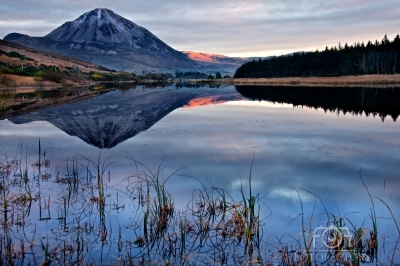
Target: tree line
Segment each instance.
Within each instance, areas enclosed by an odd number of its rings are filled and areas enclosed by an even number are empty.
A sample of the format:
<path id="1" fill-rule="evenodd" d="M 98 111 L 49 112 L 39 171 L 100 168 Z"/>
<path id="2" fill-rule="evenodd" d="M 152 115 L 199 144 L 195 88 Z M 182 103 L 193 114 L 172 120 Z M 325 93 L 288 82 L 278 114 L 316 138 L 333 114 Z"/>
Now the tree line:
<path id="1" fill-rule="evenodd" d="M 245 63 L 236 70 L 234 78 L 258 78 L 281 77 L 320 76 L 334 76 L 351 75 L 374 74 L 391 74 L 400 73 L 400 67 L 398 67 L 400 60 L 400 38 L 398 34 L 391 42 L 386 35 L 381 41 L 376 40 L 375 42 L 368 41 L 367 44 L 358 42 L 351 45 L 345 44 L 343 47 L 340 42 L 337 46 L 327 47 L 321 51 L 317 50 L 312 52 L 296 52 L 290 55 L 274 56 L 264 59 L 253 60 Z"/>
<path id="2" fill-rule="evenodd" d="M 207 79 L 208 77 L 208 75 L 207 74 L 196 71 L 192 71 L 182 72 L 178 70 L 176 70 L 175 75 L 176 78 L 196 79 Z"/>
<path id="3" fill-rule="evenodd" d="M 225 75 L 223 78 L 222 75 L 219 71 L 215 71 L 215 75 L 214 77 L 211 73 L 211 70 L 209 74 L 208 74 L 196 71 L 192 71 L 182 72 L 178 70 L 176 70 L 175 75 L 176 78 L 193 79 L 213 79 L 232 78 L 228 75 Z"/>

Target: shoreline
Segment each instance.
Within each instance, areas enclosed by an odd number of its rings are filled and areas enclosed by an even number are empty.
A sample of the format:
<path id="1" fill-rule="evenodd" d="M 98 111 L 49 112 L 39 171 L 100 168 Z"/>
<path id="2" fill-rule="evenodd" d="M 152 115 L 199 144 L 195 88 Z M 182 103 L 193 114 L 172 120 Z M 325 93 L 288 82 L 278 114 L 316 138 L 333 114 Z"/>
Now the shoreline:
<path id="1" fill-rule="evenodd" d="M 265 85 L 270 86 L 317 87 L 361 87 L 359 86 L 368 87 L 400 87 L 400 74 L 380 74 L 378 75 L 368 75 L 350 76 L 328 77 L 294 77 L 272 78 L 237 78 L 215 79 L 204 79 L 200 80 L 188 79 L 186 83 L 195 84 L 204 84 L 227 85 L 236 85 L 259 86 Z"/>
<path id="2" fill-rule="evenodd" d="M 36 91 L 43 91 L 41 92 L 56 90 L 63 91 L 65 94 L 60 97 L 41 99 L 37 97 L 29 98 L 21 98 L 0 100 L 0 119 L 4 119 L 33 111 L 78 101 L 94 97 L 102 93 L 116 89 L 118 86 L 162 84 L 160 83 L 171 84 L 182 83 L 204 85 L 211 85 L 253 86 L 288 87 L 299 88 L 303 87 L 340 88 L 356 88 L 400 88 L 400 74 L 386 75 L 380 75 L 347 76 L 335 77 L 296 77 L 274 78 L 262 78 L 252 79 L 248 78 L 242 79 L 229 78 L 221 79 L 180 79 L 156 80 L 144 80 L 97 82 L 84 83 L 72 85 L 73 84 L 57 84 L 34 86 L 0 87 L 0 95 L 20 93 L 32 93 Z M 99 86 L 99 89 L 88 90 L 93 87 Z M 7 109 L 2 110 L 6 105 Z M 116 87 L 111 86 L 116 85 Z"/>
<path id="3" fill-rule="evenodd" d="M 212 79 L 180 79 L 156 80 L 147 80 L 111 81 L 106 81 L 74 83 L 58 84 L 54 83 L 50 84 L 46 83 L 30 85 L 28 84 L 20 86 L 8 87 L 0 87 L 0 90 L 9 89 L 51 89 L 71 87 L 84 87 L 105 84 L 143 84 L 166 83 L 179 83 L 198 84 L 213 85 L 264 86 L 282 86 L 305 87 L 376 87 L 380 88 L 391 87 L 400 87 L 400 74 L 375 74 L 373 75 L 343 76 L 333 77 L 293 77 L 271 78 L 234 78 Z"/>
<path id="4" fill-rule="evenodd" d="M 119 84 L 117 85 L 126 84 L 133 84 L 137 85 L 139 81 L 135 80 L 131 80 L 127 81 L 95 81 L 91 82 L 67 83 L 59 83 L 47 82 L 32 84 L 26 84 L 18 86 L 0 87 L 0 91 L 2 90 L 19 89 L 17 90 L 26 89 L 33 89 L 38 90 L 42 89 L 45 90 L 62 88 L 62 89 L 74 87 L 75 88 L 87 87 L 105 84 Z"/>

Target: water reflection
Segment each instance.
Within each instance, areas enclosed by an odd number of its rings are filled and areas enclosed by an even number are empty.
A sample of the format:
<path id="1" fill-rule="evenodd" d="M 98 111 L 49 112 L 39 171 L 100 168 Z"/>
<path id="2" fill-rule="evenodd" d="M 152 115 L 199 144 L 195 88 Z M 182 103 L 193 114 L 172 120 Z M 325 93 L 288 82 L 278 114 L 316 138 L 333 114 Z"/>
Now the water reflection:
<path id="1" fill-rule="evenodd" d="M 262 101 L 260 100 L 282 103 L 289 103 L 295 106 L 305 106 L 316 109 L 320 108 L 326 111 L 336 112 L 351 113 L 357 115 L 363 114 L 370 115 L 379 115 L 383 121 L 386 116 L 391 116 L 395 122 L 400 114 L 400 88 L 366 88 L 336 87 L 332 88 L 326 87 L 322 88 L 316 87 L 284 87 L 262 86 L 236 86 L 238 92 L 249 99 Z"/>
<path id="2" fill-rule="evenodd" d="M 127 182 L 137 181 L 137 173 L 148 173 L 144 167 L 137 167 L 128 157 L 143 163 L 156 174 L 162 161 L 162 177 L 166 178 L 180 168 L 165 184 L 165 188 L 174 199 L 174 208 L 179 213 L 170 224 L 180 229 L 181 213 L 192 205 L 195 194 L 203 189 L 198 180 L 208 188 L 223 188 L 235 202 L 242 200 L 241 187 L 246 195 L 245 201 L 249 202 L 248 178 L 254 153 L 255 157 L 252 169 L 253 195 L 260 195 L 260 216 L 263 222 L 262 257 L 264 262 L 274 263 L 273 255 L 296 251 L 302 238 L 302 216 L 311 230 L 327 223 L 325 208 L 354 231 L 364 227 L 369 239 L 369 230 L 373 229 L 370 198 L 360 178 L 360 172 L 371 194 L 378 197 L 389 205 L 395 218 L 400 217 L 400 184 L 398 170 L 400 163 L 399 123 L 387 119 L 383 122 L 377 117 L 342 115 L 306 108 L 293 108 L 292 103 L 286 104 L 241 100 L 217 104 L 220 98 L 232 95 L 232 99 L 243 99 L 233 87 L 221 87 L 216 90 L 208 88 L 183 89 L 182 93 L 188 96 L 181 106 L 197 105 L 193 108 L 176 108 L 149 128 L 109 149 L 101 150 L 101 162 L 110 156 L 109 162 L 116 162 L 106 168 L 104 183 L 98 183 L 96 173 L 87 178 L 86 163 L 80 164 L 77 172 L 82 174 L 77 191 L 85 191 L 82 199 L 76 199 L 67 219 L 78 241 L 95 238 L 95 254 L 105 238 L 116 259 L 141 258 L 140 250 L 149 250 L 140 245 L 144 224 L 142 220 L 137 220 L 139 213 L 134 211 L 141 196 L 135 193 L 134 203 L 129 196 Z M 29 220 L 31 226 L 38 224 L 37 235 L 44 237 L 48 228 L 65 227 L 56 218 L 64 216 L 64 199 L 54 200 L 67 195 L 74 182 L 58 185 L 66 171 L 66 159 L 78 154 L 80 158 L 89 158 L 96 163 L 99 156 L 99 149 L 67 134 L 47 122 L 31 122 L 27 124 L 15 124 L 3 119 L 0 123 L 0 144 L 2 154 L 15 154 L 15 142 L 24 141 L 30 154 L 36 152 L 39 137 L 42 144 L 42 151 L 46 150 L 46 158 L 51 158 L 51 178 L 41 188 L 43 208 L 51 200 L 52 210 L 44 208 L 43 217 L 53 218 L 40 223 L 31 216 Z M 379 233 L 379 262 L 384 265 L 389 264 L 398 235 L 395 224 L 387 207 L 374 197 Z M 108 108 L 114 104 L 113 97 L 122 101 L 142 96 L 151 103 L 153 98 L 145 95 L 153 93 L 137 88 L 132 90 L 110 92 L 92 100 L 102 99 L 102 104 L 95 106 L 118 112 L 118 108 Z M 244 244 L 237 249 L 227 248 L 222 234 L 206 239 L 221 244 L 210 264 L 216 264 L 221 257 L 234 264 L 234 255 L 241 256 L 246 264 L 248 257 L 243 257 Z M 163 234 L 149 254 L 155 257 L 157 244 L 163 247 L 173 242 L 176 235 Z M 197 231 L 190 231 L 191 226 L 205 226 L 200 219 L 188 224 L 188 236 L 196 239 Z M 80 221 L 75 218 L 79 210 L 89 210 L 79 204 L 87 201 L 92 213 L 86 212 Z M 180 98 L 175 86 L 153 91 L 162 94 L 169 91 Z M 82 106 L 68 111 L 84 110 L 83 115 L 89 116 L 91 107 Z M 157 219 L 150 220 L 148 226 L 157 231 Z M 85 230 L 84 219 L 98 234 Z M 109 205 L 102 206 L 98 199 L 104 196 Z M 214 248 L 208 242 L 204 242 L 208 252 Z M 99 120 L 113 114 L 109 112 L 95 119 Z M 237 239 L 228 238 L 234 245 L 239 243 Z M 120 239 L 122 239 L 122 251 L 118 253 Z M 165 253 L 158 258 L 165 263 Z M 396 252 L 395 262 L 400 261 Z M 39 241 L 35 251 L 40 250 Z M 96 257 L 95 262 L 104 261 Z M 295 188 L 299 191 L 302 204 Z M 194 258 L 194 252 L 188 258 Z M 59 171 L 61 178 L 56 178 Z"/>
<path id="3" fill-rule="evenodd" d="M 174 86 L 170 86 L 166 88 L 148 89 L 149 88 L 141 86 L 127 90 L 117 90 L 109 92 L 97 97 L 73 103 L 37 111 L 31 112 L 27 114 L 11 118 L 9 120 L 16 124 L 20 124 L 29 123 L 35 121 L 47 121 L 68 134 L 72 136 L 76 136 L 83 140 L 87 143 L 100 148 L 111 148 L 143 131 L 148 129 L 168 114 L 177 108 L 184 106 L 194 106 L 203 104 L 218 103 L 233 100 L 238 100 L 243 99 L 241 95 L 234 92 L 230 89 L 223 88 L 219 89 L 207 88 L 203 88 L 195 90 L 185 89 L 178 89 Z"/>

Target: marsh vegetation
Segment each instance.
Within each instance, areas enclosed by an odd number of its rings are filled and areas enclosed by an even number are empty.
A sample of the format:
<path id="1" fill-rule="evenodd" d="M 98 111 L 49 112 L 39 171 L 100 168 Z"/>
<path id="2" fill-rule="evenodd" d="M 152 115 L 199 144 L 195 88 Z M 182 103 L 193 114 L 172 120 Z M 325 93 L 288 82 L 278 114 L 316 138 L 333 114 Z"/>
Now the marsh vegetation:
<path id="1" fill-rule="evenodd" d="M 37 151 L 31 154 L 23 143 L 19 144 L 15 156 L 1 155 L 0 174 L 1 231 L 0 236 L 0 262 L 4 265 L 150 265 L 158 264 L 173 265 L 313 265 L 321 264 L 360 265 L 367 263 L 394 265 L 399 261 L 398 248 L 400 233 L 398 222 L 385 202 L 374 196 L 361 177 L 360 184 L 369 196 L 371 208 L 367 217 L 360 216 L 355 220 L 343 215 L 337 215 L 326 207 L 317 194 L 300 187 L 292 187 L 298 195 L 299 214 L 293 219 L 301 219 L 300 235 L 275 235 L 273 228 L 268 228 L 268 219 L 272 214 L 268 206 L 274 202 L 263 202 L 263 195 L 252 186 L 252 162 L 249 162 L 249 175 L 243 182 L 248 189 L 241 186 L 237 199 L 221 187 L 208 187 L 200 182 L 183 208 L 177 207 L 172 194 L 168 192 L 168 180 L 178 173 L 179 169 L 169 175 L 164 175 L 162 162 L 157 169 L 153 170 L 138 162 L 128 152 L 124 158 L 131 162 L 132 174 L 121 179 L 108 170 L 113 163 L 112 157 L 102 159 L 100 154 L 92 158 L 77 155 L 55 165 L 51 161 L 51 149 L 44 149 L 39 139 Z M 375 204 L 384 204 L 391 216 L 393 237 L 382 244 L 379 232 L 379 220 L 375 208 Z M 308 213 L 302 199 L 302 192 L 314 196 L 314 205 Z"/>

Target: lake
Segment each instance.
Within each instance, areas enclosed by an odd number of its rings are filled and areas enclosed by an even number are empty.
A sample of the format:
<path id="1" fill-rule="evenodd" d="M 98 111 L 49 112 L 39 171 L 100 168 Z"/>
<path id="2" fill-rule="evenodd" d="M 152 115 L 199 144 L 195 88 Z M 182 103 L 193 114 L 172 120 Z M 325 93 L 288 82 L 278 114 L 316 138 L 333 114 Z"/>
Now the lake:
<path id="1" fill-rule="evenodd" d="M 392 260 L 399 262 L 399 233 L 397 225 L 400 214 L 400 127 L 397 119 L 400 112 L 400 90 L 392 88 L 328 88 L 229 86 L 193 86 L 176 84 L 157 88 L 135 87 L 111 90 L 89 98 L 0 120 L 0 151 L 2 163 L 2 184 L 0 188 L 3 211 L 2 253 L 3 261 L 22 265 L 49 262 L 56 264 L 83 262 L 101 264 L 157 263 L 244 264 L 260 261 L 272 264 L 282 264 L 285 260 L 303 262 L 310 256 L 313 264 L 354 262 L 390 264 Z M 333 233 L 339 233 L 345 244 L 332 245 Z"/>

